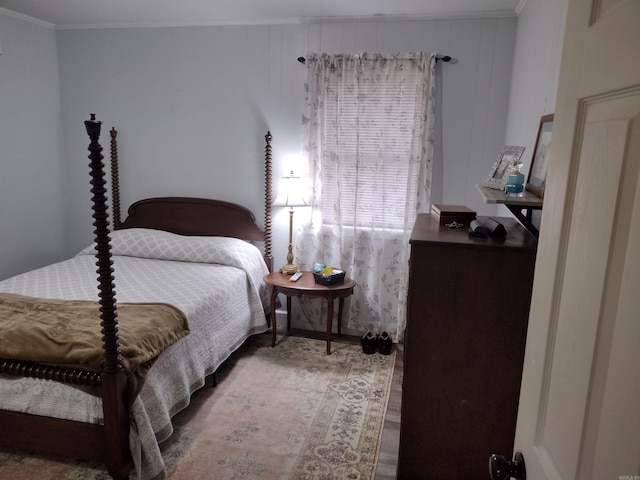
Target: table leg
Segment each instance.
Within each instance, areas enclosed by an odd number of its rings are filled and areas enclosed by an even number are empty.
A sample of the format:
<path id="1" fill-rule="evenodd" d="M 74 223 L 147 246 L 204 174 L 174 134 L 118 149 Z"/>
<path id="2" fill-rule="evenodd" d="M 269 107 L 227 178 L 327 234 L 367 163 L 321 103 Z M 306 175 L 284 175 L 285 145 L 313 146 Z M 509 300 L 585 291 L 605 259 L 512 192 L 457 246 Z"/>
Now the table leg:
<path id="1" fill-rule="evenodd" d="M 276 343 L 276 301 L 278 292 L 276 287 L 272 287 L 272 292 L 270 302 L 271 317 L 272 341 L 272 347 L 274 347 Z"/>
<path id="2" fill-rule="evenodd" d="M 327 325 L 327 355 L 331 355 L 331 347 L 332 325 L 333 317 L 334 303 L 332 297 L 328 297 L 327 302 L 328 300 L 328 305 L 327 312 L 328 310 Z"/>
<path id="3" fill-rule="evenodd" d="M 343 312 L 344 302 L 344 297 L 340 297 L 339 300 L 338 319 L 338 323 L 337 328 L 339 337 L 341 334 L 341 325 Z"/>
<path id="4" fill-rule="evenodd" d="M 291 319 L 292 311 L 291 306 L 292 300 L 290 296 L 286 296 L 287 314 L 287 330 L 289 333 L 291 326 Z"/>

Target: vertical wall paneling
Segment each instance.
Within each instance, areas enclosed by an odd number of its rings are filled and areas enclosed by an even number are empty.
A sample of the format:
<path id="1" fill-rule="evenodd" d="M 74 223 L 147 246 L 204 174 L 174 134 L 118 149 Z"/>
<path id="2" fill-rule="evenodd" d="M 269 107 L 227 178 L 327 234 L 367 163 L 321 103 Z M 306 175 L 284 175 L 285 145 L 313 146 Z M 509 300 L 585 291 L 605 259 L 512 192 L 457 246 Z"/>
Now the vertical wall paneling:
<path id="1" fill-rule="evenodd" d="M 346 23 L 338 23 L 334 24 L 321 24 L 321 35 L 320 44 L 317 49 L 318 52 L 335 53 L 343 53 L 343 32 L 345 28 L 350 28 L 351 25 Z"/>
<path id="2" fill-rule="evenodd" d="M 61 125 L 67 170 L 65 198 L 69 228 L 69 255 L 76 252 L 91 240 L 90 207 L 85 165 L 86 140 L 81 127 L 88 114 L 94 112 L 107 125 L 119 128 L 122 164 L 122 202 L 126 205 L 142 197 L 172 194 L 219 197 L 240 203 L 260 213 L 263 207 L 262 172 L 255 165 L 263 156 L 265 130 L 270 128 L 274 137 L 274 176 L 281 175 L 285 157 L 301 150 L 300 126 L 306 69 L 295 60 L 308 52 L 351 53 L 365 51 L 393 52 L 431 50 L 451 55 L 458 63 L 438 65 L 439 142 L 434 191 L 439 202 L 472 204 L 476 199 L 475 184 L 481 182 L 504 140 L 505 119 L 501 112 L 509 97 L 510 60 L 498 64 L 498 55 L 508 59 L 515 40 L 515 18 L 453 20 L 320 22 L 306 24 L 55 30 L 61 103 Z M 286 224 L 274 224 L 274 261 L 278 264 L 286 252 Z M 3 30 L 3 62 L 13 39 Z M 480 213 L 495 213 L 495 206 L 478 205 Z"/>
<path id="3" fill-rule="evenodd" d="M 285 163 L 293 157 L 300 158 L 302 150 L 302 141 L 300 128 L 303 108 L 303 86 L 306 79 L 306 67 L 297 61 L 297 57 L 306 55 L 307 44 L 306 25 L 290 25 L 283 29 L 282 46 L 282 89 L 284 97 L 282 102 L 283 114 L 282 118 L 286 122 L 279 131 L 278 141 L 282 146 L 286 145 L 286 149 L 280 150 Z M 306 173 L 306 165 L 303 173 L 302 166 L 297 166 L 296 172 L 301 174 Z M 284 169 L 290 168 L 279 161 L 278 165 Z M 283 174 L 288 172 L 281 170 Z"/>
<path id="4" fill-rule="evenodd" d="M 350 53 L 358 51 L 355 47 L 358 34 L 359 27 L 358 22 L 355 23 L 343 23 L 341 26 L 341 36 L 340 41 L 341 45 L 339 51 L 333 52 L 329 53 Z"/>
<path id="5" fill-rule="evenodd" d="M 61 104 L 54 28 L 0 14 L 0 30 L 2 38 L 2 53 L 0 60 L 0 279 L 62 259 L 65 253 L 66 222 L 65 201 L 66 185 L 62 129 L 59 119 Z"/>
<path id="6" fill-rule="evenodd" d="M 508 118 L 506 124 L 505 143 L 522 146 L 526 148 L 523 158 L 525 165 L 524 171 L 528 172 L 533 152 L 538 127 L 541 116 L 555 111 L 556 93 L 558 85 L 559 70 L 568 0 L 538 0 L 534 2 L 528 1 L 518 17 L 517 28 L 512 67 L 512 77 L 508 102 Z M 540 225 L 540 212 L 534 212 L 534 224 Z"/>
<path id="7" fill-rule="evenodd" d="M 496 99 L 490 96 L 494 70 L 496 51 L 495 45 L 496 37 L 496 22 L 492 19 L 488 19 L 481 22 L 477 33 L 479 41 L 478 45 L 477 58 L 474 62 L 476 70 L 476 82 L 473 103 L 471 132 L 469 140 L 469 151 L 470 155 L 466 171 L 467 177 L 464 184 L 465 204 L 477 210 L 481 202 L 479 195 L 473 191 L 479 179 L 486 175 L 495 158 L 502 147 L 501 142 L 496 145 L 491 143 L 491 139 L 487 137 L 488 120 L 491 116 L 498 114 L 493 107 Z M 482 162 L 476 161 L 482 157 Z M 501 112 L 504 119 L 505 112 Z M 484 95 L 478 94 L 485 91 Z"/>
<path id="8" fill-rule="evenodd" d="M 410 48 L 409 44 L 410 32 L 407 22 L 386 21 L 377 23 L 377 43 L 379 46 L 379 50 L 390 54 L 408 51 Z"/>
<path id="9" fill-rule="evenodd" d="M 482 73 L 481 64 L 488 59 L 480 57 L 482 25 L 482 21 L 464 20 L 452 23 L 450 35 L 450 51 L 446 52 L 457 59 L 455 66 L 456 74 L 448 78 L 443 103 L 443 152 L 444 156 L 443 163 L 443 201 L 447 203 L 464 204 L 467 199 L 466 191 L 469 180 L 470 162 L 482 162 L 472 142 L 474 127 L 486 128 L 474 121 L 480 112 L 476 111 L 478 95 L 486 95 L 487 81 L 478 74 Z M 475 82 L 467 83 L 466 78 L 473 78 Z M 440 68 L 447 68 L 451 65 L 444 65 Z M 450 157 L 455 161 L 447 161 Z"/>
<path id="10" fill-rule="evenodd" d="M 495 24 L 495 41 L 494 45 L 495 53 L 492 58 L 493 74 L 487 90 L 489 101 L 487 108 L 487 120 L 485 126 L 485 138 L 490 140 L 484 144 L 483 156 L 485 163 L 477 174 L 483 180 L 488 174 L 502 147 L 506 144 L 520 146 L 525 146 L 518 143 L 511 143 L 504 139 L 500 139 L 500 135 L 504 135 L 504 130 L 497 126 L 496 122 L 487 121 L 492 118 L 501 118 L 506 123 L 509 106 L 509 98 L 505 94 L 505 88 L 508 89 L 511 82 L 511 65 L 513 64 L 514 44 L 499 45 L 499 39 L 516 35 L 516 24 L 500 23 Z M 510 217 L 511 213 L 504 207 L 499 207 L 499 214 Z"/>
<path id="11" fill-rule="evenodd" d="M 379 50 L 377 34 L 378 23 L 372 22 L 358 22 L 353 24 L 353 30 L 355 33 L 355 38 L 352 44 L 346 44 L 344 48 L 351 48 L 347 52 L 353 53 L 354 52 L 363 52 L 369 50 Z"/>

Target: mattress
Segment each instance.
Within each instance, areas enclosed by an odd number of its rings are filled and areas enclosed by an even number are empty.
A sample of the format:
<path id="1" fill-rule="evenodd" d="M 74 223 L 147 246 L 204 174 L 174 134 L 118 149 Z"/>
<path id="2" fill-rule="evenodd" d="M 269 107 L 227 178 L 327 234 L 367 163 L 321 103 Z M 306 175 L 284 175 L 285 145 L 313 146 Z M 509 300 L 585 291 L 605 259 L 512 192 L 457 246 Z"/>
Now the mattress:
<path id="1" fill-rule="evenodd" d="M 258 247 L 242 240 L 218 237 L 187 237 L 149 229 L 129 229 L 112 232 L 112 254 L 116 300 L 123 302 L 160 302 L 172 304 L 184 312 L 187 317 L 191 333 L 167 349 L 158 357 L 147 375 L 145 383 L 133 405 L 130 434 L 130 446 L 135 468 L 132 478 L 160 480 L 167 474 L 159 446 L 173 431 L 171 417 L 189 404 L 190 394 L 204 384 L 204 377 L 212 372 L 251 335 L 267 331 L 265 312 L 269 299 L 269 292 L 262 279 L 268 271 Z M 99 424 L 103 423 L 101 399 L 72 386 L 28 378 L 12 379 L 0 376 L 0 403 L 3 409 Z M 71 259 L 0 281 L 0 291 L 37 297 L 76 300 L 97 300 L 97 277 L 93 247 L 88 247 Z"/>

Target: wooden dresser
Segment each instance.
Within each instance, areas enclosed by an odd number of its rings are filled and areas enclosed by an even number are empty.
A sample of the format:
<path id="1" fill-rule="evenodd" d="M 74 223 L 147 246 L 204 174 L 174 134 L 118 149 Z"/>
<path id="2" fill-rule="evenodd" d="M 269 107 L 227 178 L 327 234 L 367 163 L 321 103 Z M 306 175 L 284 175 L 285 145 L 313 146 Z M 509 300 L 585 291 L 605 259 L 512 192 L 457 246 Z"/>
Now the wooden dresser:
<path id="1" fill-rule="evenodd" d="M 411 235 L 410 275 L 405 339 L 398 480 L 489 480 L 488 463 L 491 453 L 501 454 L 511 460 L 512 454 L 537 243 L 536 238 L 513 219 L 492 217 L 506 226 L 508 235 L 500 239 L 469 237 L 467 227 L 457 230 L 441 226 L 429 214 L 420 214 Z"/>

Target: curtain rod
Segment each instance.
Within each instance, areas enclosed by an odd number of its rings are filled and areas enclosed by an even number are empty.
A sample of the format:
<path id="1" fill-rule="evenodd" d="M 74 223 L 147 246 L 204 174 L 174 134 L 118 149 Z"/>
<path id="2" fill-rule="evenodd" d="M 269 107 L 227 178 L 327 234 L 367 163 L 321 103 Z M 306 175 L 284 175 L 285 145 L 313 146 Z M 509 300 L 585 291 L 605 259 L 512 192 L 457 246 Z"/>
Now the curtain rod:
<path id="1" fill-rule="evenodd" d="M 447 63 L 451 61 L 452 59 L 453 58 L 447 55 L 436 55 L 436 62 L 441 61 Z M 301 56 L 296 59 L 302 64 L 305 64 L 306 60 L 305 57 Z"/>

